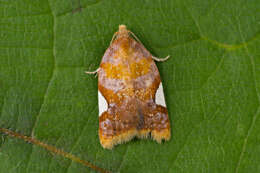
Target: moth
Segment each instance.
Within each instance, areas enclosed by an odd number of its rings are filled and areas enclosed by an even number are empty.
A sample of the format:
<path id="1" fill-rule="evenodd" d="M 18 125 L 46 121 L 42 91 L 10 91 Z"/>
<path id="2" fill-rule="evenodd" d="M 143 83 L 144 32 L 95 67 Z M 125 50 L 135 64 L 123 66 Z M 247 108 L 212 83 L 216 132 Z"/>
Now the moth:
<path id="1" fill-rule="evenodd" d="M 88 74 L 98 74 L 98 94 L 99 116 L 99 137 L 102 148 L 111 149 L 118 144 L 129 141 L 134 137 L 143 138 L 150 136 L 159 143 L 163 140 L 169 140 L 171 136 L 169 119 L 165 101 L 162 84 L 158 70 L 154 60 L 159 61 L 166 61 L 170 56 L 160 59 L 151 55 L 142 44 L 136 36 L 123 25 L 119 25 L 119 29 L 114 35 L 110 44 L 103 57 L 99 68 L 92 72 L 85 72 Z"/>

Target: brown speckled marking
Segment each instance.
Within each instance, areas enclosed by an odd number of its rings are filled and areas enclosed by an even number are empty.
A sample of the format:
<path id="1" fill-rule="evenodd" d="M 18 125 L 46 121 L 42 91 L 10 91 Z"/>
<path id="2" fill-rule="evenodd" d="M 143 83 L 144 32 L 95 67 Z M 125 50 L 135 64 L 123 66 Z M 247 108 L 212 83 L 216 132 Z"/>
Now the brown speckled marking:
<path id="1" fill-rule="evenodd" d="M 161 81 L 159 73 L 150 53 L 138 42 L 129 36 L 129 32 L 124 25 L 120 25 L 115 39 L 106 51 L 102 59 L 98 73 L 98 88 L 108 103 L 108 109 L 99 118 L 99 136 L 101 145 L 105 148 L 111 149 L 114 145 L 131 140 L 135 136 L 142 138 L 148 137 L 150 132 L 153 139 L 160 143 L 163 140 L 170 140 L 170 126 L 167 109 L 160 105 L 156 105 L 155 100 L 155 94 Z"/>

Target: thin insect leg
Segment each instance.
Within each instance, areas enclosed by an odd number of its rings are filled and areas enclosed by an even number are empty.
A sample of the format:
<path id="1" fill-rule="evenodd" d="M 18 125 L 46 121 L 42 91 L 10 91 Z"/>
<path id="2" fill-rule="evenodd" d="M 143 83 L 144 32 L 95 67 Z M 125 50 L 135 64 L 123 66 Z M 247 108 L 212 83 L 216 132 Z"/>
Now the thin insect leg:
<path id="1" fill-rule="evenodd" d="M 165 60 L 169 59 L 170 56 L 169 55 L 164 58 L 159 58 L 152 56 L 152 59 L 159 62 L 167 61 Z"/>
<path id="2" fill-rule="evenodd" d="M 99 72 L 100 68 L 99 68 L 94 71 L 85 71 L 86 74 L 97 74 Z"/>

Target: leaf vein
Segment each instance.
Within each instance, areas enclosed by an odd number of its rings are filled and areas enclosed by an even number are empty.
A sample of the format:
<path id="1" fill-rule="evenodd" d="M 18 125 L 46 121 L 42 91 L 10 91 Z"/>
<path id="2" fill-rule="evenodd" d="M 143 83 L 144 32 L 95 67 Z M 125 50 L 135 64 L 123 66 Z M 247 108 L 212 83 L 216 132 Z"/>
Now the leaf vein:
<path id="1" fill-rule="evenodd" d="M 244 155 L 246 149 L 248 138 L 249 137 L 254 126 L 257 118 L 260 112 L 260 105 L 254 115 L 247 132 L 247 134 L 244 140 L 244 141 L 238 162 L 236 168 L 235 173 L 238 173 L 240 165 Z M 248 56 L 249 56 L 252 67 L 252 73 L 253 73 L 255 89 L 257 94 L 258 104 L 260 104 L 260 96 L 257 90 L 257 81 L 256 76 L 255 63 L 253 58 L 250 54 L 246 43 L 245 45 L 245 49 Z M 239 24 L 239 28 L 240 34 L 243 40 L 244 40 L 244 38 L 241 31 L 240 26 Z"/>
<path id="2" fill-rule="evenodd" d="M 80 138 L 85 130 L 86 126 L 89 124 L 91 116 L 90 118 L 90 115 L 86 123 L 85 124 L 84 128 L 82 129 L 80 134 L 78 136 L 74 144 L 72 145 L 71 150 L 69 153 L 73 153 L 72 152 L 77 144 L 78 144 L 78 142 Z M 71 159 L 70 163 L 66 169 L 66 171 L 64 172 L 68 172 L 68 171 L 71 166 L 72 161 Z M 91 115 L 93 113 L 96 107 L 94 107 L 90 113 Z"/>
<path id="3" fill-rule="evenodd" d="M 89 7 L 100 3 L 101 2 L 103 1 L 101 0 L 99 0 L 95 3 L 94 3 L 87 5 L 83 7 L 80 6 L 79 8 L 81 9 L 85 9 Z M 58 16 L 56 17 L 60 17 L 66 15 L 70 13 L 73 13 L 75 9 L 71 10 L 73 11 L 69 10 L 71 11 L 66 11 L 56 15 Z"/>
<path id="4" fill-rule="evenodd" d="M 129 144 L 126 149 L 122 160 L 116 172 L 119 172 L 121 168 L 126 157 L 129 146 Z"/>
<path id="5" fill-rule="evenodd" d="M 185 146 L 187 145 L 188 139 L 192 133 L 192 132 L 196 131 L 194 130 L 198 128 L 206 121 L 207 121 L 210 119 L 203 119 L 201 122 L 196 125 L 194 125 L 194 126 L 190 132 L 185 136 L 187 136 L 183 144 L 182 145 L 182 146 L 177 153 L 176 157 L 171 161 L 169 161 L 173 164 L 169 164 L 173 166 L 175 162 L 179 156 L 179 155 Z M 171 166 L 170 168 L 170 165 L 167 172 L 170 173 Z M 216 116 L 212 116 L 212 118 L 210 120 L 216 118 L 214 117 Z M 218 113 L 218 110 L 214 113 L 215 115 L 217 111 Z"/>
<path id="6" fill-rule="evenodd" d="M 247 134 L 244 140 L 243 147 L 242 145 L 242 150 L 240 154 L 239 158 L 235 171 L 235 173 L 238 173 L 240 165 L 241 165 L 241 162 L 243 158 L 246 148 L 248 139 L 254 126 L 255 126 L 256 119 L 257 119 L 260 112 L 260 106 L 259 106 L 255 114 L 254 115 L 252 120 L 248 129 Z"/>
<path id="7" fill-rule="evenodd" d="M 42 110 L 44 103 L 46 99 L 47 95 L 48 92 L 55 75 L 54 75 L 56 67 L 55 63 L 56 51 L 55 47 L 56 41 L 56 19 L 54 14 L 52 10 L 51 11 L 51 6 L 49 1 L 48 0 L 50 10 L 53 17 L 53 46 L 52 44 L 53 48 L 53 68 L 51 76 L 47 87 L 44 94 L 42 103 L 40 107 L 39 112 L 34 123 L 31 134 L 32 138 L 34 135 L 34 131 L 35 129 L 40 116 L 40 114 Z M 28 161 L 26 168 L 26 172 L 28 172 L 29 165 L 34 146 L 32 146 L 32 147 Z"/>

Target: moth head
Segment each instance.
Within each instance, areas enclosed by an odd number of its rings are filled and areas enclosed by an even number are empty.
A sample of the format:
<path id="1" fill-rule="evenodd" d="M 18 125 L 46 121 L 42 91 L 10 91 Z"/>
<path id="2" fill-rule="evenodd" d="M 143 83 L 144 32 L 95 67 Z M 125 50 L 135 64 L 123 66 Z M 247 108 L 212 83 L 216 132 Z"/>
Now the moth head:
<path id="1" fill-rule="evenodd" d="M 117 35 L 118 33 L 117 37 L 128 37 L 129 35 L 129 31 L 127 29 L 126 25 L 122 25 L 124 24 L 120 25 L 119 24 L 119 29 Z"/>

